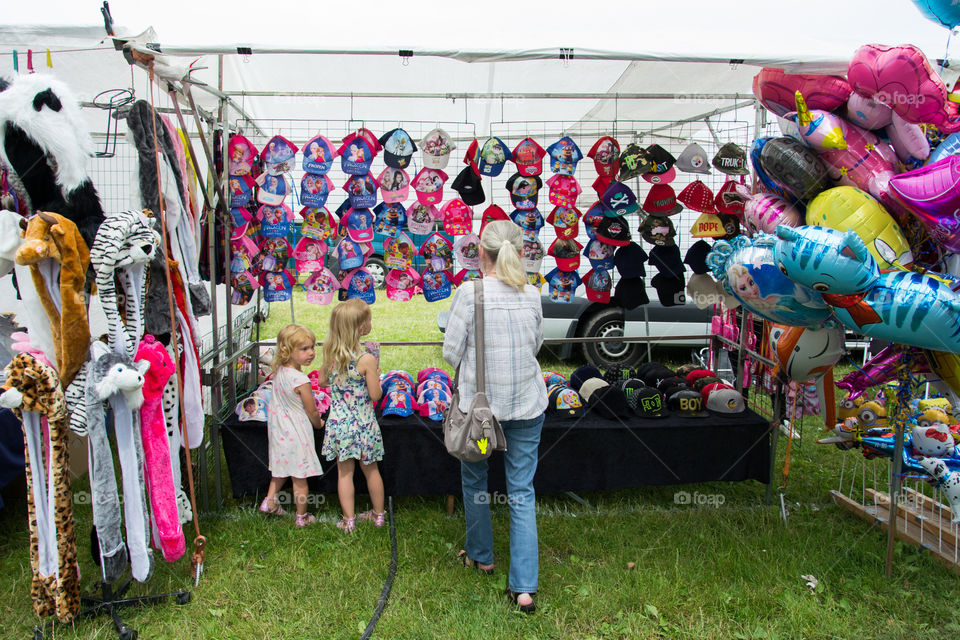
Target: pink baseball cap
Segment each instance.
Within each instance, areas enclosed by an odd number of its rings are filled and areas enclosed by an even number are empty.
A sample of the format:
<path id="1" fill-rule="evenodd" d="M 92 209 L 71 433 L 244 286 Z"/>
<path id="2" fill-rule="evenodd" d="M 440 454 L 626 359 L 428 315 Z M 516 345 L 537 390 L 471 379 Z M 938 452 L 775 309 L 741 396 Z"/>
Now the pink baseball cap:
<path id="1" fill-rule="evenodd" d="M 422 168 L 414 177 L 411 182 L 411 185 L 417 193 L 417 197 L 420 202 L 427 205 L 436 205 L 443 201 L 443 186 L 449 176 L 443 171 L 438 169 Z"/>
<path id="2" fill-rule="evenodd" d="M 416 293 L 417 286 L 421 280 L 420 274 L 415 270 L 409 267 L 405 269 L 391 269 L 387 274 L 385 278 L 386 294 L 388 299 L 396 301 L 407 301 L 413 298 Z"/>
<path id="3" fill-rule="evenodd" d="M 334 275 L 329 269 L 323 269 L 312 273 L 303 283 L 303 287 L 306 292 L 306 301 L 313 304 L 327 305 L 332 301 L 333 297 L 340 287 L 340 283 Z"/>
<path id="4" fill-rule="evenodd" d="M 468 234 L 472 231 L 473 217 L 473 211 L 471 207 L 458 198 L 454 198 L 446 203 L 440 211 L 443 217 L 444 231 L 451 236 Z"/>
<path id="5" fill-rule="evenodd" d="M 377 181 L 380 186 L 382 201 L 388 204 L 401 203 L 407 200 L 409 196 L 410 179 L 407 173 L 402 169 L 390 167 L 386 167 L 378 176 Z"/>

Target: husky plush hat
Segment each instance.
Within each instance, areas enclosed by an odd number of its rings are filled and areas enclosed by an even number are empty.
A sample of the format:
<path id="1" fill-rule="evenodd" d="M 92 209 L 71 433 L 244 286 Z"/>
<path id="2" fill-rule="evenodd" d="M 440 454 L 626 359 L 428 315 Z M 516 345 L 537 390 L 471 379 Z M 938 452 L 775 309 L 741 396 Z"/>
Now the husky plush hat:
<path id="1" fill-rule="evenodd" d="M 18 76 L 10 83 L 0 78 L 0 161 L 10 168 L 10 184 L 27 206 L 28 212 L 45 211 L 58 213 L 75 223 L 88 247 L 92 246 L 99 225 L 103 219 L 103 210 L 97 193 L 87 173 L 87 162 L 94 149 L 92 140 L 80 114 L 79 103 L 68 86 L 49 74 L 37 73 Z"/>

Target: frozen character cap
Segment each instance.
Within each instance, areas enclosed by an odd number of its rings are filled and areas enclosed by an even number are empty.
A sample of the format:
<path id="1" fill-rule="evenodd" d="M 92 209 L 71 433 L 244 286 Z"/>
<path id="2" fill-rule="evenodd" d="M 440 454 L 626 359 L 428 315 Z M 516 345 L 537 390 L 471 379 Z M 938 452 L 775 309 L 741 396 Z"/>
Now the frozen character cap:
<path id="1" fill-rule="evenodd" d="M 255 181 L 248 175 L 229 176 L 228 182 L 230 202 L 230 206 L 234 208 L 242 207 L 249 203 L 253 195 L 253 189 Z"/>
<path id="2" fill-rule="evenodd" d="M 550 189 L 549 194 L 549 200 L 551 204 L 567 207 L 575 207 L 578 196 L 581 192 L 581 188 L 573 176 L 558 174 L 548 179 L 547 183 Z"/>
<path id="3" fill-rule="evenodd" d="M 637 212 L 639 208 L 636 196 L 632 190 L 625 184 L 621 182 L 613 182 L 604 193 L 601 199 L 601 205 L 604 209 L 605 216 L 621 216 Z"/>
<path id="4" fill-rule="evenodd" d="M 380 150 L 381 146 L 377 138 L 370 130 L 363 128 L 350 134 L 344 138 L 337 152 L 341 159 L 341 167 L 344 173 L 355 175 L 364 175 L 369 172 L 373 159 Z"/>
<path id="5" fill-rule="evenodd" d="M 266 173 L 262 173 L 257 177 L 256 182 L 260 187 L 257 191 L 257 203 L 275 206 L 282 205 L 290 190 L 286 175 L 273 175 Z"/>
<path id="6" fill-rule="evenodd" d="M 630 143 L 621 153 L 619 161 L 619 181 L 624 182 L 635 177 L 645 174 L 653 168 L 654 162 L 647 150 L 640 147 L 634 143 Z"/>
<path id="7" fill-rule="evenodd" d="M 336 253 L 339 267 L 341 271 L 346 271 L 360 267 L 365 263 L 367 257 L 372 254 L 372 246 L 368 244 L 357 242 L 348 237 L 341 240 L 336 247 Z"/>
<path id="8" fill-rule="evenodd" d="M 538 240 L 533 241 L 524 241 L 523 243 L 521 260 L 525 271 L 528 273 L 534 273 L 540 271 L 545 252 L 542 243 Z"/>
<path id="9" fill-rule="evenodd" d="M 625 246 L 630 243 L 631 237 L 629 228 L 625 221 L 621 218 L 604 217 L 597 230 L 596 237 L 600 242 L 616 246 Z"/>
<path id="10" fill-rule="evenodd" d="M 292 293 L 292 283 L 296 281 L 287 270 L 284 269 L 279 271 L 265 272 L 261 276 L 264 289 L 263 294 L 264 299 L 268 302 L 280 302 L 290 300 Z"/>
<path id="11" fill-rule="evenodd" d="M 230 137 L 228 145 L 228 151 L 229 157 L 228 170 L 230 176 L 244 176 L 250 174 L 258 151 L 256 147 L 246 138 L 239 134 L 235 134 Z"/>
<path id="12" fill-rule="evenodd" d="M 480 237 L 471 232 L 458 238 L 454 246 L 454 253 L 459 264 L 464 268 L 470 270 L 480 269 L 479 247 L 480 245 Z"/>
<path id="13" fill-rule="evenodd" d="M 382 202 L 375 207 L 374 212 L 375 216 L 374 231 L 391 237 L 396 238 L 406 224 L 407 216 L 406 211 L 403 205 L 399 203 L 387 204 L 386 202 Z"/>
<path id="14" fill-rule="evenodd" d="M 285 237 L 288 235 L 293 217 L 292 211 L 284 203 L 279 206 L 273 206 L 263 205 L 258 209 L 256 217 L 260 222 L 260 234 L 265 237 Z"/>
<path id="15" fill-rule="evenodd" d="M 333 183 L 328 175 L 321 175 L 309 173 L 304 173 L 300 187 L 300 201 L 304 206 L 315 207 L 323 207 L 326 203 L 331 192 L 335 188 Z"/>
<path id="16" fill-rule="evenodd" d="M 347 273 L 342 280 L 342 286 L 346 293 L 346 299 L 358 298 L 370 305 L 375 304 L 375 285 L 373 277 L 367 269 L 363 268 L 357 268 Z"/>
<path id="17" fill-rule="evenodd" d="M 538 202 L 538 193 L 543 184 L 541 178 L 535 175 L 528 177 L 516 172 L 506 181 L 506 187 L 510 194 L 511 199 L 516 209 L 523 210 L 536 209 Z"/>
<path id="18" fill-rule="evenodd" d="M 330 171 L 333 161 L 338 155 L 337 149 L 331 141 L 322 135 L 317 135 L 305 143 L 302 149 L 303 158 L 302 163 L 302 167 L 303 171 L 317 175 L 325 175 Z"/>
<path id="19" fill-rule="evenodd" d="M 460 196 L 464 203 L 472 206 L 480 204 L 485 200 L 485 196 L 482 185 L 482 180 L 475 172 L 471 166 L 467 166 L 460 172 L 454 180 L 451 186 Z"/>
<path id="20" fill-rule="evenodd" d="M 384 202 L 389 204 L 396 203 L 401 203 L 407 200 L 409 195 L 410 180 L 408 174 L 403 169 L 387 167 L 380 174 L 377 179 L 381 192 L 381 196 Z"/>
<path id="21" fill-rule="evenodd" d="M 374 235 L 373 225 L 374 217 L 370 210 L 365 208 L 356 209 L 352 208 L 346 212 L 341 222 L 345 225 L 348 236 L 355 242 L 369 243 L 373 241 Z"/>
<path id="22" fill-rule="evenodd" d="M 386 291 L 388 299 L 396 301 L 407 301 L 413 298 L 416 292 L 416 287 L 421 281 L 421 277 L 419 273 L 410 267 L 403 269 L 393 269 L 388 272 L 385 279 Z"/>
<path id="23" fill-rule="evenodd" d="M 265 172 L 272 175 L 278 175 L 290 172 L 294 166 L 294 157 L 298 150 L 297 146 L 282 136 L 277 135 L 270 139 L 264 147 L 262 158 Z"/>
<path id="24" fill-rule="evenodd" d="M 584 247 L 575 239 L 568 239 L 556 238 L 548 250 L 548 255 L 554 257 L 558 268 L 562 271 L 574 271 L 578 269 L 580 261 L 580 252 Z"/>
<path id="25" fill-rule="evenodd" d="M 449 235 L 453 236 L 466 234 L 472 232 L 473 216 L 472 208 L 467 205 L 458 197 L 447 202 L 440 211 L 443 218 L 444 231 Z"/>
<path id="26" fill-rule="evenodd" d="M 644 201 L 643 210 L 648 213 L 660 216 L 668 216 L 677 214 L 683 210 L 683 206 L 677 202 L 676 195 L 672 187 L 668 184 L 654 184 Z"/>
<path id="27" fill-rule="evenodd" d="M 377 193 L 378 185 L 376 180 L 370 172 L 364 175 L 352 175 L 343 186 L 343 190 L 347 192 L 350 205 L 353 209 L 370 208 L 375 206 L 377 202 Z"/>
<path id="28" fill-rule="evenodd" d="M 549 286 L 549 294 L 552 301 L 563 303 L 568 303 L 572 302 L 575 294 L 575 290 L 579 287 L 582 281 L 579 275 L 576 271 L 564 271 L 559 268 L 555 268 L 544 277 Z"/>
<path id="29" fill-rule="evenodd" d="M 383 241 L 384 263 L 388 269 L 401 269 L 411 267 L 417 250 L 416 246 L 407 234 L 402 232 L 396 237 L 388 237 Z"/>
<path id="30" fill-rule="evenodd" d="M 529 176 L 540 175 L 542 172 L 542 161 L 546 154 L 545 150 L 531 137 L 524 138 L 514 149 L 512 160 L 516 164 L 518 173 L 523 176 Z"/>
<path id="31" fill-rule="evenodd" d="M 728 175 L 748 175 L 750 172 L 747 162 L 746 152 L 739 146 L 732 142 L 728 142 L 722 146 L 714 157 L 712 163 L 717 170 Z"/>
<path id="32" fill-rule="evenodd" d="M 619 168 L 619 158 L 621 150 L 617 140 L 609 136 L 604 136 L 597 140 L 588 152 L 587 157 L 592 158 L 598 175 L 602 178 L 612 178 L 616 176 Z"/>
<path id="33" fill-rule="evenodd" d="M 546 150 L 550 157 L 550 167 L 553 173 L 562 174 L 570 176 L 574 175 L 577 163 L 582 159 L 583 155 L 576 143 L 569 136 L 565 136 L 549 146 Z"/>
<path id="34" fill-rule="evenodd" d="M 681 153 L 676 162 L 675 167 L 681 171 L 689 173 L 706 174 L 711 174 L 707 155 L 703 148 L 695 142 L 688 145 Z"/>
<path id="35" fill-rule="evenodd" d="M 433 205 L 426 205 L 420 202 L 416 202 L 408 211 L 407 220 L 408 229 L 415 234 L 428 234 L 433 231 L 435 219 L 440 215 Z"/>
<path id="36" fill-rule="evenodd" d="M 306 301 L 313 304 L 327 305 L 331 302 L 334 296 L 340 287 L 340 283 L 329 269 L 324 269 L 312 273 L 303 283 L 303 287 L 306 292 Z"/>
<path id="37" fill-rule="evenodd" d="M 568 239 L 577 237 L 579 233 L 579 219 L 582 214 L 577 209 L 563 206 L 557 206 L 551 212 L 547 218 L 547 223 L 553 225 L 558 238 Z"/>
<path id="38" fill-rule="evenodd" d="M 587 257 L 593 269 L 605 269 L 609 270 L 613 265 L 614 258 L 617 247 L 603 242 L 597 238 L 592 238 L 588 242 L 582 254 Z"/>
<path id="39" fill-rule="evenodd" d="M 665 184 L 670 182 L 675 179 L 676 173 L 674 166 L 676 160 L 671 153 L 659 145 L 654 144 L 647 147 L 647 153 L 653 164 L 652 168 L 642 176 L 646 181 L 655 184 Z"/>
<path id="40" fill-rule="evenodd" d="M 506 162 L 512 158 L 512 153 L 504 142 L 499 137 L 490 137 L 481 144 L 475 139 L 467 150 L 465 162 L 474 166 L 480 175 L 494 177 L 500 175 Z"/>
<path id="41" fill-rule="evenodd" d="M 612 285 L 612 281 L 608 271 L 601 269 L 591 269 L 583 278 L 587 299 L 593 302 L 597 302 L 606 303 L 610 301 Z"/>
<path id="42" fill-rule="evenodd" d="M 408 166 L 413 155 L 417 151 L 417 147 L 410 135 L 403 128 L 396 128 L 386 133 L 379 139 L 379 143 L 383 146 L 384 154 L 384 162 L 389 168 L 403 169 Z"/>
<path id="43" fill-rule="evenodd" d="M 456 147 L 450 135 L 442 129 L 436 128 L 425 135 L 420 144 L 422 151 L 422 163 L 425 168 L 436 169 L 444 169 L 448 164 L 451 153 Z"/>
<path id="44" fill-rule="evenodd" d="M 443 188 L 444 184 L 448 178 L 447 174 L 440 170 L 425 168 L 416 173 L 411 183 L 411 185 L 417 193 L 418 201 L 427 205 L 436 205 L 443 201 Z"/>
<path id="45" fill-rule="evenodd" d="M 412 394 L 406 391 L 398 391 L 394 390 L 384 394 L 381 404 L 382 416 L 387 416 L 392 415 L 400 417 L 408 417 L 413 414 L 415 410 L 419 408 L 418 404 Z"/>
<path id="46" fill-rule="evenodd" d="M 448 298 L 450 296 L 452 287 L 452 274 L 446 270 L 434 271 L 428 268 L 422 272 L 422 287 L 425 299 L 429 302 L 434 302 Z"/>
<path id="47" fill-rule="evenodd" d="M 701 213 L 716 213 L 714 201 L 715 197 L 713 193 L 705 183 L 698 179 L 688 184 L 680 193 L 676 198 L 688 208 Z"/>
<path id="48" fill-rule="evenodd" d="M 510 218 L 502 208 L 494 204 L 492 204 L 485 209 L 482 215 L 479 235 L 482 235 L 484 229 L 487 223 L 494 220 L 509 220 Z"/>

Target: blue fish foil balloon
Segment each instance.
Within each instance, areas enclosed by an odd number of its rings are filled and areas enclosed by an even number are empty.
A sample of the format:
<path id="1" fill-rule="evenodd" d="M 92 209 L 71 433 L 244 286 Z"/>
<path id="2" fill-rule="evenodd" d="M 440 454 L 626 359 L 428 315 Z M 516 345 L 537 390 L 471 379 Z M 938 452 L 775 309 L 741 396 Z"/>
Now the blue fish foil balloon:
<path id="1" fill-rule="evenodd" d="M 832 306 L 836 317 L 848 328 L 864 335 L 918 347 L 960 354 L 960 296 L 953 290 L 960 282 L 952 276 L 927 272 L 923 274 L 905 270 L 882 272 L 861 238 L 853 231 L 841 231 L 814 226 L 787 227 L 778 226 L 775 253 L 776 263 L 780 271 L 793 281 L 820 292 L 825 302 Z"/>
<path id="2" fill-rule="evenodd" d="M 730 241 L 717 241 L 707 258 L 707 263 L 717 281 L 748 310 L 776 323 L 790 326 L 819 327 L 830 317 L 831 309 L 822 299 L 819 293 L 799 285 L 782 274 L 774 259 L 775 236 L 760 234 L 751 239 L 744 236 L 739 236 Z"/>

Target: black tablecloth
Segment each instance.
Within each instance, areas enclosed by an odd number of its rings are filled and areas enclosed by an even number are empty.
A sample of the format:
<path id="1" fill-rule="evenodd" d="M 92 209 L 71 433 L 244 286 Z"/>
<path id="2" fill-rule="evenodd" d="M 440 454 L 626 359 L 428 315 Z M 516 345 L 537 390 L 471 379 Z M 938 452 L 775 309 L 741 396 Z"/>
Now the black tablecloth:
<path id="1" fill-rule="evenodd" d="M 548 414 L 542 433 L 535 487 L 539 493 L 616 489 L 640 486 L 754 479 L 766 484 L 770 477 L 770 423 L 751 411 L 736 415 L 711 414 L 710 418 L 692 418 L 630 419 L 622 422 L 591 415 L 578 419 L 557 419 Z M 389 416 L 380 420 L 386 455 L 380 466 L 388 496 L 461 494 L 459 462 L 447 454 L 443 444 L 441 423 L 414 416 L 405 419 Z M 270 477 L 267 467 L 267 434 L 264 422 L 239 422 L 234 418 L 222 424 L 222 442 L 235 497 L 265 493 Z M 311 489 L 326 493 L 336 493 L 336 463 L 321 460 L 326 474 L 310 480 Z M 490 460 L 489 491 L 505 491 L 502 454 L 494 454 Z M 322 432 L 315 432 L 318 455 L 322 444 Z M 358 489 L 363 487 L 362 475 L 357 471 Z"/>

